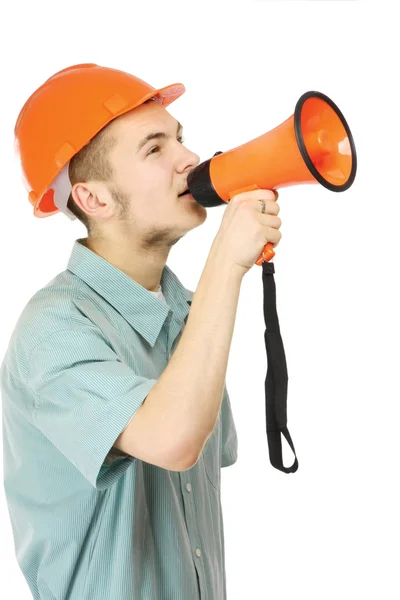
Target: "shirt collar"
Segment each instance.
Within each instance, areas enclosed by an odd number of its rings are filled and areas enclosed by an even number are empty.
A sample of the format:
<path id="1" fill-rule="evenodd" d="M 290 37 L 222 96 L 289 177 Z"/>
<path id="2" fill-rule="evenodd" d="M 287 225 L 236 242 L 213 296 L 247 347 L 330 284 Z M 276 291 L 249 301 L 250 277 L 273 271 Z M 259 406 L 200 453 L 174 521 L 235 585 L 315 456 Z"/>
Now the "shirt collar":
<path id="1" fill-rule="evenodd" d="M 166 264 L 163 269 L 160 283 L 166 304 L 122 271 L 82 244 L 84 237 L 75 241 L 68 263 L 67 269 L 81 279 L 97 293 L 116 309 L 130 324 L 153 348 L 166 318 L 172 311 L 172 317 L 181 323 L 187 318 L 194 293 L 183 286 L 177 277 Z"/>

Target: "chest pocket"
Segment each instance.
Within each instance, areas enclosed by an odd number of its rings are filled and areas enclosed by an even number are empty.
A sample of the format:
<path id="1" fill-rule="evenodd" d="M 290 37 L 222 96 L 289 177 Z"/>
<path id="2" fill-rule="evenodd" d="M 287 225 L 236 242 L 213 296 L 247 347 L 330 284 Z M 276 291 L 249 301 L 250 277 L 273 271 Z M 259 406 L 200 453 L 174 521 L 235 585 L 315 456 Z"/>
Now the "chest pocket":
<path id="1" fill-rule="evenodd" d="M 221 413 L 212 433 L 203 449 L 202 456 L 206 475 L 209 481 L 218 492 L 220 491 L 220 474 L 221 452 Z"/>

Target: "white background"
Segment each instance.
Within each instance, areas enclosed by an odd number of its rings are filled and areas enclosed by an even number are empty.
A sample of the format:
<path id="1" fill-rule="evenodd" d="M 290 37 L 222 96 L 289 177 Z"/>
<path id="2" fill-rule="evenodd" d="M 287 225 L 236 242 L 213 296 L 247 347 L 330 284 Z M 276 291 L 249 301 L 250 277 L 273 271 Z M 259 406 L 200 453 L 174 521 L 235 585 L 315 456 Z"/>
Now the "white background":
<path id="1" fill-rule="evenodd" d="M 354 185 L 345 193 L 333 193 L 317 184 L 280 189 L 282 236 L 275 259 L 278 312 L 289 372 L 288 423 L 299 461 L 299 471 L 288 476 L 270 466 L 266 436 L 264 382 L 267 366 L 264 342 L 261 267 L 253 266 L 243 281 L 227 372 L 227 383 L 239 439 L 239 458 L 235 465 L 222 471 L 222 500 L 224 512 L 228 600 L 248 598 L 271 600 L 318 600 L 399 599 L 399 408 L 399 220 L 398 201 L 399 153 L 398 34 L 394 10 L 383 2 L 167 2 L 84 2 L 48 3 L 38 1 L 7 7 L 1 42 L 1 222 L 1 356 L 5 353 L 14 326 L 29 297 L 65 268 L 75 239 L 87 235 L 83 225 L 60 214 L 47 219 L 34 219 L 13 152 L 13 127 L 20 109 L 30 94 L 55 72 L 75 63 L 91 62 L 131 72 L 156 87 L 182 81 L 188 91 L 167 109 L 184 125 L 185 144 L 205 160 L 218 150 L 229 150 L 277 126 L 292 114 L 298 97 L 309 89 L 324 92 L 340 107 L 351 128 L 357 148 L 358 172 Z M 168 263 L 186 287 L 195 290 L 225 207 L 210 208 L 204 225 L 187 234 L 171 251 Z M 0 501 L 1 535 L 1 598 L 24 600 L 32 597 L 15 558 L 11 526 L 4 494 Z M 292 453 L 285 448 L 285 464 L 292 464 Z"/>

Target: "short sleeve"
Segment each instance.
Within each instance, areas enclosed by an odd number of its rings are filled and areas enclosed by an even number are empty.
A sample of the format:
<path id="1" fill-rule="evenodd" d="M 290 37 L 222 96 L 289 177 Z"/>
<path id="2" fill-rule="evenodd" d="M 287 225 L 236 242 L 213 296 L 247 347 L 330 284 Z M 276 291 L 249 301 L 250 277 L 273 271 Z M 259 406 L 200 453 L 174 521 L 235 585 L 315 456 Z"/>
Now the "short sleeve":
<path id="1" fill-rule="evenodd" d="M 237 433 L 232 413 L 229 395 L 225 385 L 221 409 L 221 422 L 222 426 L 221 433 L 221 467 L 226 467 L 235 463 L 237 459 L 238 449 L 238 442 Z"/>
<path id="2" fill-rule="evenodd" d="M 55 332 L 39 343 L 30 354 L 27 382 L 35 397 L 35 405 L 32 422 L 80 472 L 96 489 L 103 489 L 113 484 L 136 458 L 120 453 L 121 458 L 112 462 L 106 459 L 115 441 L 140 407 L 157 380 L 144 377 L 123 362 L 94 327 L 83 331 L 74 329 Z"/>

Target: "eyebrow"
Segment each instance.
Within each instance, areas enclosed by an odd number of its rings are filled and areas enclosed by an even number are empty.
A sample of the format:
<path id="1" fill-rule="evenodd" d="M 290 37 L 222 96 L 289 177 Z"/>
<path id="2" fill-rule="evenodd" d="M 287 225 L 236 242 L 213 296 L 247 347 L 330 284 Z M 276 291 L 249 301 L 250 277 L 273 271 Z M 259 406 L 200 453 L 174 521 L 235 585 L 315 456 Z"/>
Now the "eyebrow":
<path id="1" fill-rule="evenodd" d="M 154 132 L 149 134 L 139 142 L 137 149 L 137 153 L 142 149 L 147 142 L 153 139 L 164 139 L 168 137 L 168 135 L 164 132 Z M 177 134 L 183 130 L 183 127 L 179 121 L 177 123 Z"/>

